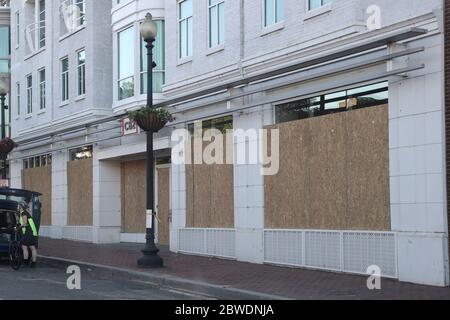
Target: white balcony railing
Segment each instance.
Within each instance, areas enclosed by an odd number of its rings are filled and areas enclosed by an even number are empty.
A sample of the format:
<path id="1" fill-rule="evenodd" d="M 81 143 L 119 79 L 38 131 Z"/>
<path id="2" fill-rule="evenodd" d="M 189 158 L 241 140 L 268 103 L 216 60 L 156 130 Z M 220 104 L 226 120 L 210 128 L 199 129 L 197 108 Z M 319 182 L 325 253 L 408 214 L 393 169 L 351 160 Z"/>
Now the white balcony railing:
<path id="1" fill-rule="evenodd" d="M 71 33 L 77 30 L 81 27 L 85 25 L 86 19 L 86 14 L 85 9 L 86 7 L 85 0 L 66 0 L 61 3 L 60 8 L 60 15 L 66 29 L 66 33 Z"/>
<path id="2" fill-rule="evenodd" d="M 46 32 L 45 28 L 46 26 L 45 21 L 46 20 L 30 24 L 25 27 L 25 36 L 29 51 L 30 54 L 37 52 L 37 51 L 45 46 L 46 42 Z"/>

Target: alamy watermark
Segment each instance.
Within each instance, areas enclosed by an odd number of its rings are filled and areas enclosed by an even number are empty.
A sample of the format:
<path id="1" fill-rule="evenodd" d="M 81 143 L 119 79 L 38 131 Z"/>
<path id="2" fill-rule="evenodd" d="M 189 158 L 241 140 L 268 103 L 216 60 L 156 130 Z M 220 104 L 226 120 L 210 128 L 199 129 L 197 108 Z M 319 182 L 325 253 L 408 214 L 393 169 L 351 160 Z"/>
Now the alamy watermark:
<path id="1" fill-rule="evenodd" d="M 231 165 L 261 165 L 260 174 L 265 176 L 277 174 L 279 170 L 280 158 L 279 152 L 280 148 L 279 143 L 279 129 L 229 129 L 224 132 L 217 129 L 202 130 L 201 123 L 195 123 L 193 132 L 185 129 L 177 129 L 172 132 L 171 140 L 173 145 L 172 150 L 172 163 L 177 165 L 196 164 L 194 165 L 204 164 L 211 165 L 215 164 L 222 165 L 226 164 Z"/>
<path id="2" fill-rule="evenodd" d="M 367 280 L 367 288 L 370 290 L 381 290 L 381 268 L 376 265 L 372 265 L 368 267 L 366 272 L 369 276 Z"/>
<path id="3" fill-rule="evenodd" d="M 69 290 L 81 290 L 81 270 L 79 266 L 75 265 L 70 265 L 67 269 L 66 273 L 70 275 L 66 281 L 66 285 Z"/>

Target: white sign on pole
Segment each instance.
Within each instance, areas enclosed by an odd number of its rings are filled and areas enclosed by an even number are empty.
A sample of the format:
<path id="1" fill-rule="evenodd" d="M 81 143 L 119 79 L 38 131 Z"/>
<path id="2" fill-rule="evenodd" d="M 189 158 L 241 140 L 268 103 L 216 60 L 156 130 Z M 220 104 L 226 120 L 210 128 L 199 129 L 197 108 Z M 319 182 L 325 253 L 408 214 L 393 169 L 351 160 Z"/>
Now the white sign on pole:
<path id="1" fill-rule="evenodd" d="M 139 127 L 136 122 L 128 118 L 123 118 L 121 122 L 121 132 L 122 136 L 124 136 L 134 134 L 138 134 L 139 132 Z"/>

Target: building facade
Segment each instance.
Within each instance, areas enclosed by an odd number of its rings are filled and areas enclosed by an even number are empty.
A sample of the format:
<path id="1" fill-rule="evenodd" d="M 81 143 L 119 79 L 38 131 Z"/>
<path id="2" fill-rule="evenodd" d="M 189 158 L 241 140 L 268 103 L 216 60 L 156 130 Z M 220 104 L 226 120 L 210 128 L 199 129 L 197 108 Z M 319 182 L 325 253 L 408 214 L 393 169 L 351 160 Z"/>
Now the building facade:
<path id="1" fill-rule="evenodd" d="M 0 2 L 0 75 L 10 74 L 10 16 L 9 1 Z M 6 111 L 6 120 L 5 118 L 6 132 L 7 136 L 11 135 L 10 134 L 10 113 Z M 8 95 L 6 99 L 6 104 L 9 105 L 9 101 L 10 95 Z"/>
<path id="2" fill-rule="evenodd" d="M 377 265 L 383 275 L 404 281 L 443 286 L 449 284 L 444 88 L 444 22 L 443 0 L 412 1 L 292 0 L 201 1 L 181 0 L 48 1 L 18 1 L 11 4 L 12 74 L 13 137 L 21 146 L 10 156 L 13 186 L 37 189 L 44 194 L 44 226 L 41 232 L 45 236 L 103 243 L 145 241 L 145 136 L 125 115 L 146 103 L 146 58 L 138 27 L 147 12 L 151 12 L 159 28 L 154 51 L 156 64 L 153 89 L 157 106 L 168 107 L 175 119 L 155 136 L 157 224 L 157 241 L 176 252 L 229 258 L 246 261 L 366 274 L 368 266 Z M 235 160 L 227 164 L 179 163 L 174 159 L 189 152 L 173 138 L 178 129 L 200 128 L 224 131 L 231 128 L 243 134 L 232 139 L 224 157 Z M 265 128 L 278 138 L 278 167 L 274 174 L 260 174 L 268 163 L 250 159 L 268 139 L 259 133 Z M 45 108 L 42 103 L 42 82 L 45 89 Z M 244 149 L 244 161 L 237 161 Z"/>

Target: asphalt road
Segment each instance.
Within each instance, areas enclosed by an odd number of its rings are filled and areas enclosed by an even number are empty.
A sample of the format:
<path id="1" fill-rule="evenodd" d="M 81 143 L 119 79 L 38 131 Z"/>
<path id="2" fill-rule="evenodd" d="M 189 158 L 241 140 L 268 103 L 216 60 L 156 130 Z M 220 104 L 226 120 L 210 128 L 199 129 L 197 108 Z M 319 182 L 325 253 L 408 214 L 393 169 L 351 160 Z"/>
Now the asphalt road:
<path id="1" fill-rule="evenodd" d="M 131 279 L 127 280 L 112 280 L 94 271 L 82 271 L 81 278 L 81 290 L 69 290 L 66 283 L 69 276 L 65 269 L 61 269 L 40 264 L 36 269 L 24 268 L 18 271 L 13 271 L 6 262 L 0 260 L 0 300 L 82 300 L 175 300 L 212 299 L 212 298 L 191 292 L 170 288 L 160 287 L 144 282 Z"/>

